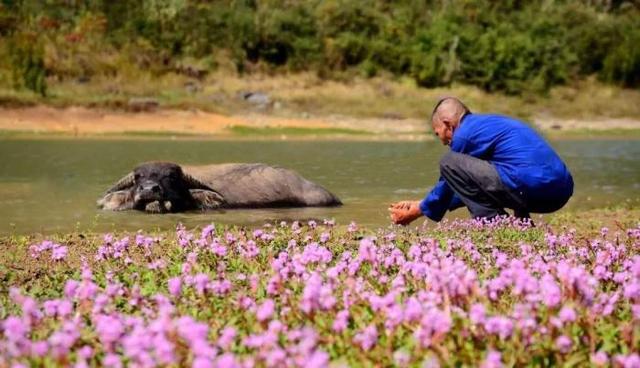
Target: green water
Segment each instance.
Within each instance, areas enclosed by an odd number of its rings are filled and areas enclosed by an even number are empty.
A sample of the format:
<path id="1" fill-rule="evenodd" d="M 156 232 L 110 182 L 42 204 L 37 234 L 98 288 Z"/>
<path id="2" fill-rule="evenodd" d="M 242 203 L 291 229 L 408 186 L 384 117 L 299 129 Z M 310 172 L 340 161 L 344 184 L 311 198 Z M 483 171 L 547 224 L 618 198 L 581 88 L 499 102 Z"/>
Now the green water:
<path id="1" fill-rule="evenodd" d="M 0 234 L 84 230 L 107 231 L 117 229 L 173 229 L 179 221 L 190 227 L 212 222 L 231 224 L 260 225 L 266 222 L 332 218 L 342 225 L 353 220 L 362 225 L 388 225 L 387 205 L 396 200 L 421 198 L 438 177 L 438 159 L 446 150 L 437 142 L 324 142 L 304 141 L 299 142 L 261 141 L 257 142 L 172 140 L 40 140 L 0 139 Z M 133 211 L 109 212 L 97 210 L 95 200 L 119 178 L 138 163 L 150 160 L 164 160 L 187 164 L 205 164 L 229 162 L 260 162 L 288 167 L 321 184 L 339 196 L 346 205 L 336 208 L 233 210 L 162 215 L 149 215 Z M 640 141 L 602 140 L 604 141 L 557 141 L 553 143 L 572 171 L 576 183 L 575 194 L 569 203 L 568 208 L 595 208 L 619 204 L 630 200 L 637 203 L 640 193 Z M 453 215 L 466 216 L 463 209 Z"/>

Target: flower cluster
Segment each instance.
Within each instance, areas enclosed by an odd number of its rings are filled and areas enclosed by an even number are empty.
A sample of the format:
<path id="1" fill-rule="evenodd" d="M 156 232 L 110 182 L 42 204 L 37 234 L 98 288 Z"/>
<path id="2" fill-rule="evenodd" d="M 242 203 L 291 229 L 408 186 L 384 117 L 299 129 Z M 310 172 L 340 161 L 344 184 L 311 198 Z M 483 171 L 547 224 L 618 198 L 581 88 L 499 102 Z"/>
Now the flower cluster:
<path id="1" fill-rule="evenodd" d="M 372 364 L 403 367 L 421 365 L 430 367 L 456 365 L 495 367 L 526 364 L 533 361 L 556 365 L 567 363 L 597 366 L 640 367 L 640 227 L 617 233 L 604 228 L 593 235 L 572 230 L 559 230 L 506 218 L 490 222 L 460 220 L 420 229 L 361 229 L 354 223 L 339 228 L 331 221 L 269 225 L 256 229 L 209 226 L 193 232 L 180 225 L 174 235 L 124 234 L 120 237 L 110 234 L 69 246 L 46 240 L 27 248 L 37 269 L 41 254 L 50 250 L 52 262 L 27 285 L 12 287 L 0 310 L 8 311 L 0 321 L 0 366 L 41 365 L 135 367 L 174 366 L 213 367 L 316 367 Z"/>
<path id="2" fill-rule="evenodd" d="M 67 255 L 68 251 L 68 247 L 48 240 L 44 240 L 39 244 L 35 244 L 29 247 L 30 251 L 31 257 L 36 259 L 40 257 L 42 253 L 46 252 L 50 252 L 50 258 L 55 261 L 59 261 L 64 259 Z"/>

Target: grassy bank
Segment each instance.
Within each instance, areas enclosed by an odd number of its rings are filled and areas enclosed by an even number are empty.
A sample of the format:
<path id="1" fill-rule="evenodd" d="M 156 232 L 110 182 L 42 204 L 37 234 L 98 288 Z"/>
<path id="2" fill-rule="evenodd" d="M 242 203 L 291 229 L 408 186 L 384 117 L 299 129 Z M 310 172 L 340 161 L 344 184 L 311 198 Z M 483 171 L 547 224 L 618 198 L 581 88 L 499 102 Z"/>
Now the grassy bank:
<path id="1" fill-rule="evenodd" d="M 84 133 L 78 134 L 66 131 L 60 132 L 48 131 L 10 130 L 0 130 L 0 139 L 11 140 L 57 140 L 91 139 L 100 140 L 182 140 L 205 141 L 220 141 L 231 140 L 235 141 L 278 140 L 298 140 L 302 141 L 313 140 L 360 141 L 435 141 L 434 137 L 426 132 L 420 132 L 416 134 L 383 134 L 369 131 L 341 128 L 273 127 L 234 126 L 219 133 L 187 133 L 180 131 L 140 131 L 105 133 Z M 608 129 L 600 130 L 578 129 L 570 129 L 568 130 L 543 130 L 542 133 L 546 139 L 551 141 L 560 140 L 640 140 L 640 129 Z"/>
<path id="2" fill-rule="evenodd" d="M 556 87 L 547 95 L 508 96 L 497 93 L 490 93 L 468 86 L 428 89 L 418 87 L 411 80 L 380 77 L 343 82 L 322 80 L 310 72 L 280 76 L 255 75 L 242 77 L 229 73 L 218 73 L 196 82 L 182 75 L 170 75 L 159 78 L 93 80 L 87 83 L 59 82 L 50 86 L 50 94 L 46 98 L 24 91 L 0 89 L 0 103 L 13 115 L 0 118 L 0 130 L 62 134 L 66 136 L 138 136 L 264 138 L 296 138 L 309 137 L 362 139 L 366 138 L 423 139 L 429 135 L 425 122 L 437 100 L 443 96 L 456 95 L 466 102 L 473 111 L 499 113 L 518 117 L 536 125 L 551 138 L 638 138 L 640 134 L 640 92 L 604 85 L 592 80 L 582 82 L 572 87 Z M 158 104 L 140 111 L 135 101 L 141 97 Z M 54 111 L 39 111 L 37 105 L 61 108 Z M 245 98 L 249 92 L 259 94 L 259 100 Z"/>
<path id="3" fill-rule="evenodd" d="M 534 227 L 508 220 L 489 224 L 461 221 L 420 228 L 377 229 L 321 223 L 278 223 L 254 229 L 220 226 L 164 232 L 104 234 L 76 233 L 53 236 L 14 236 L 0 239 L 4 251 L 0 259 L 0 320 L 5 328 L 0 333 L 0 364 L 55 365 L 81 362 L 94 366 L 145 362 L 150 365 L 246 365 L 323 367 L 328 366 L 449 366 L 554 365 L 631 366 L 640 360 L 640 296 L 637 291 L 640 262 L 638 217 L 628 212 L 606 214 L 619 217 L 618 226 L 606 228 L 575 219 Z"/>
<path id="4" fill-rule="evenodd" d="M 228 72 L 219 72 L 198 82 L 181 75 L 167 75 L 159 78 L 145 77 L 134 79 L 124 77 L 97 79 L 82 83 L 74 81 L 51 83 L 48 98 L 24 90 L 20 91 L 0 87 L 0 105 L 7 107 L 24 107 L 42 104 L 58 107 L 82 106 L 120 110 L 131 109 L 130 102 L 132 98 L 147 97 L 157 100 L 161 108 L 174 109 L 195 109 L 232 115 L 255 111 L 285 117 L 299 117 L 340 115 L 358 118 L 425 119 L 430 113 L 436 101 L 443 96 L 456 95 L 476 111 L 505 113 L 529 120 L 548 117 L 563 119 L 589 119 L 626 118 L 640 120 L 640 91 L 615 87 L 589 79 L 571 86 L 556 87 L 546 95 L 509 96 L 498 93 L 488 93 L 474 87 L 457 85 L 447 88 L 422 89 L 409 79 L 385 77 L 366 79 L 357 78 L 344 82 L 323 80 L 311 73 L 300 73 L 280 76 L 254 75 L 240 77 Z M 261 104 L 251 103 L 240 96 L 244 92 L 260 92 L 268 95 L 268 102 Z"/>

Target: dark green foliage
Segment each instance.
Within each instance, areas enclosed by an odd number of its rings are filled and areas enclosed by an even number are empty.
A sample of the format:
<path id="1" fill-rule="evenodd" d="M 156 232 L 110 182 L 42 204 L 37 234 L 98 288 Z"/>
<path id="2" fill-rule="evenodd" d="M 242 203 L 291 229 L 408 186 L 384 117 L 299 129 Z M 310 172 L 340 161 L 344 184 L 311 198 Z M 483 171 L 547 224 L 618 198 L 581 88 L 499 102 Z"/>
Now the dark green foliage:
<path id="1" fill-rule="evenodd" d="M 635 87 L 640 86 L 640 20 L 634 18 L 628 20 L 621 28 L 611 49 L 604 59 L 603 66 L 603 79 L 612 82 L 616 82 L 628 87 Z"/>
<path id="2" fill-rule="evenodd" d="M 16 35 L 10 42 L 12 51 L 10 55 L 14 84 L 16 88 L 24 87 L 42 96 L 46 96 L 47 87 L 46 80 L 46 73 L 44 61 L 44 53 L 42 45 L 38 43 L 34 35 Z"/>
<path id="3" fill-rule="evenodd" d="M 427 87 L 432 87 L 447 84 L 453 81 L 459 68 L 459 61 L 457 57 L 460 44 L 460 32 L 457 23 L 444 18 L 439 18 L 432 22 L 430 27 L 418 32 L 415 38 L 415 41 L 411 48 L 411 74 L 419 85 Z"/>
<path id="4" fill-rule="evenodd" d="M 628 87 L 640 87 L 640 6 L 638 2 L 570 0 L 563 1 L 523 0 L 497 1 L 465 0 L 322 0 L 222 0 L 208 1 L 186 0 L 89 0 L 68 2 L 24 0 L 2 2 L 0 6 L 0 35 L 13 40 L 12 34 L 30 32 L 38 37 L 29 45 L 15 45 L 10 42 L 0 42 L 1 48 L 17 47 L 16 65 L 25 87 L 44 93 L 44 60 L 50 60 L 42 50 L 52 50 L 56 53 L 84 52 L 82 58 L 89 58 L 96 46 L 114 53 L 126 52 L 137 67 L 159 73 L 171 71 L 183 60 L 214 60 L 219 54 L 231 60 L 240 73 L 266 69 L 271 72 L 297 70 L 317 71 L 324 76 L 345 75 L 344 71 L 354 71 L 370 77 L 383 71 L 395 75 L 410 75 L 420 86 L 431 87 L 460 83 L 475 85 L 487 90 L 516 94 L 524 92 L 546 92 L 550 87 L 595 74 L 602 80 Z M 112 67 L 84 67 L 76 73 L 47 65 L 49 71 L 57 78 L 97 73 Z M 95 26 L 102 31 L 86 34 L 93 21 L 104 20 L 104 26 Z M 61 41 L 74 42 L 75 48 L 69 48 Z M 96 54 L 94 62 L 99 64 L 103 57 Z M 80 46 L 91 41 L 94 48 Z M 205 62 L 212 69 L 216 62 Z"/>

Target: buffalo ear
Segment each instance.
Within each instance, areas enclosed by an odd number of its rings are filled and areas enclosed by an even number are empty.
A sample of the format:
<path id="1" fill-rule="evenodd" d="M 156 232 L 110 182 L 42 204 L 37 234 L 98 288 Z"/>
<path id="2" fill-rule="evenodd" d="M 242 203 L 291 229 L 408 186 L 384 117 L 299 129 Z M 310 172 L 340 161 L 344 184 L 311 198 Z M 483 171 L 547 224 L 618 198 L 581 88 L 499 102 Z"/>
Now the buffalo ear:
<path id="1" fill-rule="evenodd" d="M 107 194 L 126 189 L 128 189 L 134 185 L 134 175 L 133 173 L 129 173 L 124 177 L 120 179 L 117 183 L 106 192 Z"/>
<path id="2" fill-rule="evenodd" d="M 226 202 L 221 194 L 217 192 L 212 190 L 202 189 L 189 189 L 190 193 L 193 198 L 196 202 L 199 208 L 203 210 L 216 209 L 223 208 L 226 204 Z"/>

